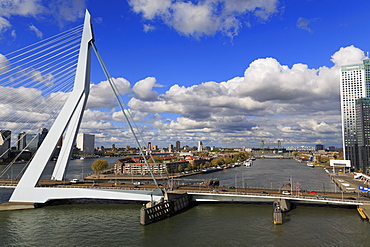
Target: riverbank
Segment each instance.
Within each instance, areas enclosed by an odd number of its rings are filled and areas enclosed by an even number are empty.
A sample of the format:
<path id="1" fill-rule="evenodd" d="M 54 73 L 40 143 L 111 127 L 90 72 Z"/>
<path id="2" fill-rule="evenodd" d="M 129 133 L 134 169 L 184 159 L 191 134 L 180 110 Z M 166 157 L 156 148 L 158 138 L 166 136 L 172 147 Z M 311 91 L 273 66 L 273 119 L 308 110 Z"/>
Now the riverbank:
<path id="1" fill-rule="evenodd" d="M 96 179 L 101 180 L 151 180 L 153 179 L 151 175 L 143 175 L 121 174 L 115 174 L 112 168 L 99 174 L 91 174 L 89 175 L 84 177 L 85 180 L 92 180 Z M 176 179 L 191 176 L 200 174 L 211 173 L 233 168 L 239 166 L 233 166 L 235 167 L 219 168 L 212 168 L 200 170 L 188 171 L 172 174 L 154 174 L 155 179 Z"/>
<path id="2" fill-rule="evenodd" d="M 104 174 L 92 174 L 84 177 L 84 180 L 144 180 L 148 181 L 149 180 L 153 180 L 152 176 L 150 175 L 141 175 L 121 174 L 106 174 L 102 173 Z M 169 175 L 165 174 L 159 175 L 160 174 L 155 174 L 154 176 L 156 180 L 170 179 L 174 179 L 195 175 L 202 173 L 200 172 L 191 172 L 187 173 L 180 173 Z"/>

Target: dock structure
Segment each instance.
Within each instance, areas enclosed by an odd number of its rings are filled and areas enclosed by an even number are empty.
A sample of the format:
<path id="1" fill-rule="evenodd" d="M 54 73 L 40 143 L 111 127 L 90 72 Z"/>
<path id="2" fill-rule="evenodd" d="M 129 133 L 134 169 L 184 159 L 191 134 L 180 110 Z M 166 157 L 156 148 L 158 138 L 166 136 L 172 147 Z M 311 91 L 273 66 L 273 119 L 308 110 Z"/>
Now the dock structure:
<path id="1" fill-rule="evenodd" d="M 24 203 L 12 202 L 8 202 L 0 205 L 0 211 L 20 210 L 29 209 L 33 209 L 35 208 L 35 204 L 33 203 Z"/>

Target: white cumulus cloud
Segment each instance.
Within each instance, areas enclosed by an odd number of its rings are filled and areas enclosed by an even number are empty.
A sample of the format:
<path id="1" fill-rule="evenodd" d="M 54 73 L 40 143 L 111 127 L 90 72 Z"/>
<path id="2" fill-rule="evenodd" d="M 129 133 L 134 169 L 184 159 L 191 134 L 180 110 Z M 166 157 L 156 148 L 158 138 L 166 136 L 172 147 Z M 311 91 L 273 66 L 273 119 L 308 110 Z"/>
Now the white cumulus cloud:
<path id="1" fill-rule="evenodd" d="M 134 12 L 142 14 L 144 19 L 153 21 L 157 18 L 161 20 L 167 25 L 173 28 L 183 35 L 198 37 L 213 35 L 217 32 L 221 32 L 225 35 L 232 37 L 237 36 L 242 25 L 250 26 L 245 17 L 248 15 L 253 15 L 262 21 L 268 20 L 271 15 L 278 12 L 278 0 L 250 0 L 246 1 L 234 0 L 214 0 L 192 1 L 187 1 L 181 0 L 177 1 L 167 0 L 128 0 Z"/>
<path id="2" fill-rule="evenodd" d="M 144 79 L 139 81 L 133 86 L 132 91 L 135 92 L 136 96 L 136 98 L 148 101 L 152 101 L 157 100 L 158 94 L 158 93 L 152 90 L 154 86 L 155 87 L 163 87 L 159 84 L 157 84 L 156 79 L 157 78 L 152 77 L 148 77 Z"/>
<path id="3" fill-rule="evenodd" d="M 56 21 L 61 27 L 67 21 L 75 21 L 79 18 L 83 17 L 86 8 L 86 4 L 85 0 L 56 0 L 52 1 L 30 0 L 0 0 L 0 33 L 10 28 L 12 25 L 11 23 L 12 17 L 20 16 L 25 17 L 33 17 L 39 19 L 44 18 L 48 18 L 49 21 Z M 30 25 L 30 29 L 35 32 L 37 36 L 42 38 L 41 31 L 37 29 L 34 25 Z M 15 38 L 15 32 L 16 31 L 12 30 L 11 36 Z"/>
<path id="4" fill-rule="evenodd" d="M 90 94 L 87 102 L 87 106 L 88 108 L 99 109 L 109 109 L 113 108 L 117 106 L 117 101 L 112 90 L 110 85 L 108 81 L 103 81 L 97 84 L 92 84 L 90 88 Z M 130 84 L 126 79 L 122 78 L 113 78 L 114 82 L 116 85 L 118 90 L 121 95 L 124 95 L 131 91 Z"/>
<path id="5" fill-rule="evenodd" d="M 196 140 L 203 140 L 206 145 L 223 145 L 242 146 L 247 144 L 257 147 L 261 140 L 274 143 L 278 138 L 286 145 L 302 145 L 322 142 L 329 143 L 341 143 L 341 129 L 339 95 L 339 77 L 340 65 L 358 63 L 364 58 L 363 51 L 353 46 L 339 48 L 330 59 L 335 64 L 331 67 L 310 68 L 305 64 L 299 63 L 289 66 L 282 64 L 275 58 L 260 58 L 247 65 L 243 76 L 220 82 L 208 81 L 189 86 L 175 84 L 169 87 L 167 91 L 159 93 L 155 89 L 161 86 L 154 77 L 148 77 L 135 83 L 132 87 L 125 78 L 113 78 L 121 95 L 130 96 L 129 106 L 132 115 L 144 132 L 144 138 L 160 145 L 165 146 L 178 140 L 191 145 Z M 91 85 L 89 97 L 81 128 L 82 132 L 95 134 L 99 143 L 115 143 L 119 145 L 134 145 L 123 116 L 117 107 L 117 103 L 108 81 L 104 81 Z M 26 120 L 23 124 L 29 128 L 38 121 L 48 121 L 51 117 L 51 113 L 46 111 L 52 105 L 59 110 L 69 94 L 60 92 L 51 94 L 46 99 L 38 89 L 1 87 L 0 120 L 4 123 L 3 128 L 17 127 L 19 124 L 11 120 L 23 116 Z M 5 56 L 0 56 L 0 60 L 7 62 Z M 40 107 L 33 102 L 38 102 L 46 108 Z M 36 79 L 42 75 L 34 75 Z"/>
<path id="6" fill-rule="evenodd" d="M 242 144 L 242 136 L 252 142 L 257 142 L 263 138 L 274 140 L 281 139 L 291 143 L 316 143 L 323 139 L 327 141 L 332 140 L 339 143 L 340 137 L 339 72 L 339 65 L 355 62 L 360 62 L 363 57 L 363 52 L 357 48 L 351 46 L 342 48 L 331 57 L 335 65 L 331 67 L 310 68 L 305 64 L 297 63 L 290 67 L 279 63 L 277 59 L 271 58 L 256 59 L 246 69 L 243 77 L 236 77 L 224 82 L 218 82 L 210 81 L 187 87 L 175 84 L 162 94 L 153 93 L 153 86 L 156 82 L 154 78 L 146 79 L 136 84 L 143 94 L 136 93 L 129 103 L 130 108 L 149 117 L 154 114 L 162 115 L 161 119 L 152 119 L 153 126 L 157 131 L 175 140 L 180 133 L 185 138 L 197 133 L 198 138 L 203 137 L 210 142 L 217 142 L 217 138 L 223 142 L 225 138 L 239 140 Z M 305 139 L 301 139 L 297 133 L 304 133 Z M 164 117 L 169 113 L 174 114 L 172 118 Z"/>
<path id="7" fill-rule="evenodd" d="M 331 60 L 335 65 L 339 66 L 355 64 L 361 63 L 362 61 L 365 57 L 364 53 L 361 49 L 354 47 L 356 46 L 350 45 L 352 46 L 343 47 L 338 51 L 332 55 L 332 59 Z"/>

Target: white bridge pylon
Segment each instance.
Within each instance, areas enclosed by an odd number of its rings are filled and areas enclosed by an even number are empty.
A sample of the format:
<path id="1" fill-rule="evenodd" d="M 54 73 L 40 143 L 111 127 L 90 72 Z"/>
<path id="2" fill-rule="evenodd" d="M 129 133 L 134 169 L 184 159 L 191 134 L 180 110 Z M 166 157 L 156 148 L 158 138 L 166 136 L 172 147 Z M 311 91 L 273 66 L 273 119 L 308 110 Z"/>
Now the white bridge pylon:
<path id="1" fill-rule="evenodd" d="M 89 93 L 90 83 L 90 67 L 91 49 L 94 38 L 91 23 L 91 17 L 88 11 L 86 11 L 82 36 L 76 73 L 73 90 L 44 140 L 29 165 L 15 189 L 9 201 L 12 202 L 20 202 L 43 203 L 53 199 L 71 199 L 86 198 L 107 199 L 149 201 L 152 199 L 158 200 L 161 196 L 161 192 L 145 191 L 107 190 L 92 188 L 67 188 L 45 187 L 36 187 L 45 167 L 50 159 L 58 141 L 66 130 L 64 141 L 56 164 L 52 174 L 52 180 L 63 180 L 73 147 L 82 119 Z"/>

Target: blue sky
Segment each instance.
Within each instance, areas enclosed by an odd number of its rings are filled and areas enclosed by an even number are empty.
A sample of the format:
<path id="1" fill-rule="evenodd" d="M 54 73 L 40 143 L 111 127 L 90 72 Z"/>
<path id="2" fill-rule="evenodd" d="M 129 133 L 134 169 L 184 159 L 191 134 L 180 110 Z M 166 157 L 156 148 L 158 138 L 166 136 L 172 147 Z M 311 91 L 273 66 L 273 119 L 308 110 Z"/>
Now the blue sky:
<path id="1" fill-rule="evenodd" d="M 163 148 L 179 140 L 185 145 L 194 146 L 200 140 L 207 146 L 240 147 L 259 147 L 260 141 L 271 142 L 281 139 L 284 147 L 321 144 L 341 147 L 341 129 L 339 95 L 339 65 L 361 62 L 368 50 L 370 18 L 366 10 L 370 8 L 370 1 L 320 0 L 219 0 L 189 1 L 153 0 L 104 0 L 46 1 L 31 0 L 25 1 L 0 1 L 0 54 L 5 54 L 83 23 L 84 12 L 87 7 L 92 16 L 96 44 L 112 76 L 120 83 L 127 96 L 127 101 L 139 125 L 143 125 L 146 140 Z M 92 82 L 95 86 L 88 104 L 89 109 L 81 127 L 83 132 L 96 134 L 96 145 L 110 146 L 113 142 L 118 146 L 135 145 L 124 130 L 119 131 L 113 127 L 120 118 L 109 103 L 104 101 L 108 96 L 101 91 L 105 79 L 96 62 L 93 62 Z"/>

